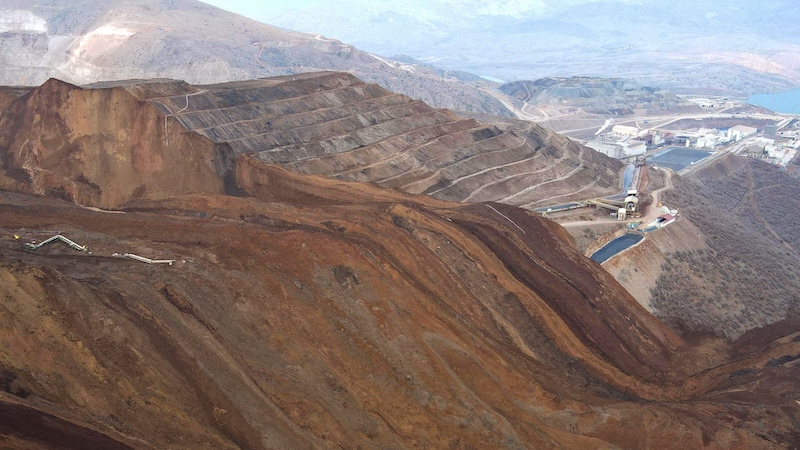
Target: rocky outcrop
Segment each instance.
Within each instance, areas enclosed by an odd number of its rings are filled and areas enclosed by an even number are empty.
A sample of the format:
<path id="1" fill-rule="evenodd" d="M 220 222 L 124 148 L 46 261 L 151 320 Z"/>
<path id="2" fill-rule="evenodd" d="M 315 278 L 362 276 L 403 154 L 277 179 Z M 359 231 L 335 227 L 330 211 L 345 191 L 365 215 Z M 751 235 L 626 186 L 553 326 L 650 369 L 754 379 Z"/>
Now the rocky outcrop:
<path id="1" fill-rule="evenodd" d="M 165 122 L 163 115 L 153 106 L 139 100 L 123 88 L 84 89 L 55 80 L 51 80 L 12 103 L 0 118 L 0 147 L 3 151 L 4 187 L 33 193 L 58 196 L 83 205 L 103 207 L 116 207 L 132 199 L 145 196 L 152 198 L 192 192 L 223 193 L 223 183 L 218 175 L 219 151 L 212 142 L 197 135 L 185 133 L 173 123 Z"/>

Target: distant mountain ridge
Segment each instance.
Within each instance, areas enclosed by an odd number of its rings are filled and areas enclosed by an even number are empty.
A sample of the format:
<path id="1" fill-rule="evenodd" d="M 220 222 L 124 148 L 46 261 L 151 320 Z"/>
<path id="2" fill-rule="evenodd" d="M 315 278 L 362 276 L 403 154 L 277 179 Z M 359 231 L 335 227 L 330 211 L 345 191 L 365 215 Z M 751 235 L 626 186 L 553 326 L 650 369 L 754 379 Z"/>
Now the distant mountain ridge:
<path id="1" fill-rule="evenodd" d="M 695 104 L 686 101 L 666 90 L 643 86 L 631 81 L 617 78 L 573 77 L 567 78 L 550 77 L 529 81 L 517 81 L 505 84 L 500 87 L 500 91 L 517 100 L 535 105 L 555 104 L 579 107 L 590 113 L 621 115 L 645 114 L 657 111 L 675 111 L 677 107 L 686 111 L 697 112 L 701 111 Z"/>
<path id="2" fill-rule="evenodd" d="M 370 51 L 389 54 L 403 53 L 447 69 L 460 70 L 510 81 L 551 76 L 573 76 L 622 77 L 680 92 L 704 89 L 716 89 L 737 95 L 787 89 L 800 85 L 800 17 L 794 0 L 755 2 L 747 0 L 659 0 L 637 1 L 589 0 L 556 0 L 488 2 L 461 2 L 410 0 L 401 4 L 344 0 L 335 4 L 292 5 L 290 9 L 277 2 L 265 5 L 259 18 L 273 24 L 301 30 L 312 30 L 339 38 Z"/>
<path id="3" fill-rule="evenodd" d="M 286 30 L 260 23 L 194 0 L 80 1 L 54 0 L 33 5 L 21 0 L 0 0 L 0 85 L 35 86 L 50 78 L 57 78 L 76 84 L 125 79 L 172 78 L 198 84 L 205 84 L 324 70 L 348 71 L 363 79 L 423 100 L 436 107 L 501 115 L 510 114 L 501 103 L 472 84 L 460 82 L 455 74 L 424 66 L 394 61 L 364 52 L 334 39 Z"/>

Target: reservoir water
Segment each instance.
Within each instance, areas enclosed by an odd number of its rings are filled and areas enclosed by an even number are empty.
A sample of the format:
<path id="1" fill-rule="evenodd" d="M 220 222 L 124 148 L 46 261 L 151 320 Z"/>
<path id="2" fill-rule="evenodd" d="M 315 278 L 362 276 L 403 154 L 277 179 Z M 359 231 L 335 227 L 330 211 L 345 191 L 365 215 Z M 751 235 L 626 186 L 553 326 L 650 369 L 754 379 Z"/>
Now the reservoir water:
<path id="1" fill-rule="evenodd" d="M 788 91 L 768 94 L 757 94 L 748 98 L 746 102 L 750 104 L 760 106 L 775 112 L 789 114 L 800 114 L 800 88 Z"/>

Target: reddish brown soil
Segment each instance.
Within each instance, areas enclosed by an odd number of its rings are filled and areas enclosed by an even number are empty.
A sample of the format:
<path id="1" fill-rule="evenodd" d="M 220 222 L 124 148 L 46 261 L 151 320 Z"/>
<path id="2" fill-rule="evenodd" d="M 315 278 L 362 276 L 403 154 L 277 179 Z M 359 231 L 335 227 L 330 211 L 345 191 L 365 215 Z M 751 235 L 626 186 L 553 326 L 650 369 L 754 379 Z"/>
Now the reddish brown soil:
<path id="1" fill-rule="evenodd" d="M 14 100 L 20 97 L 28 92 L 34 88 L 0 86 L 0 113 Z"/>
<path id="2" fill-rule="evenodd" d="M 800 344 L 789 338 L 768 345 L 748 343 L 750 354 L 687 366 L 685 355 L 696 352 L 641 308 L 608 274 L 569 245 L 563 228 L 518 209 L 498 204 L 459 206 L 359 184 L 296 175 L 242 156 L 236 182 L 248 197 L 186 196 L 130 204 L 125 214 L 94 212 L 60 200 L 5 193 L 0 204 L 0 220 L 4 224 L 0 261 L 0 343 L 4 398 L 72 424 L 66 431 L 88 447 L 99 432 L 122 445 L 143 448 L 253 448 L 402 447 L 457 448 L 606 447 L 642 448 L 677 442 L 686 447 L 768 447 L 797 438 L 791 421 L 798 419 L 796 376 Z M 21 248 L 22 241 L 44 238 L 56 230 L 90 248 L 91 255 L 55 243 L 32 252 Z M 177 260 L 174 266 L 154 266 L 110 256 L 116 251 Z M 15 427 L 8 442 L 45 442 L 43 436 Z"/>
<path id="3" fill-rule="evenodd" d="M 46 448 L 81 449 L 94 449 L 123 450 L 132 448 L 93 430 L 75 424 L 35 409 L 18 404 L 0 401 L 0 436 L 5 436 L 10 441 L 9 445 L 3 445 L 4 448 L 12 448 L 18 445 L 23 448 L 29 448 L 33 445 L 40 445 Z M 5 439 L 0 438 L 0 443 Z"/>
<path id="4" fill-rule="evenodd" d="M 798 446 L 800 341 L 792 324 L 751 335 L 740 352 L 716 339 L 687 343 L 641 307 L 607 272 L 577 251 L 562 227 L 518 208 L 494 203 L 460 205 L 361 183 L 298 174 L 245 155 L 220 154 L 211 143 L 173 125 L 165 131 L 174 147 L 164 147 L 163 117 L 115 87 L 103 96 L 61 84 L 24 96 L 0 117 L 3 189 L 0 200 L 0 400 L 20 416 L 47 422 L 51 429 L 9 424 L 0 430 L 3 446 L 47 448 L 56 435 L 72 447 L 201 448 L 650 448 L 654 447 L 765 448 Z M 51 237 L 58 231 L 89 249 L 79 252 L 59 243 L 28 251 L 22 244 Z M 113 254 L 134 253 L 151 259 L 175 259 L 174 265 L 148 265 Z M 86 108 L 59 109 L 58 102 L 74 106 L 76 99 L 87 100 Z M 124 211 L 118 215 L 95 207 L 113 207 Z M 57 130 L 68 121 L 70 133 Z"/>

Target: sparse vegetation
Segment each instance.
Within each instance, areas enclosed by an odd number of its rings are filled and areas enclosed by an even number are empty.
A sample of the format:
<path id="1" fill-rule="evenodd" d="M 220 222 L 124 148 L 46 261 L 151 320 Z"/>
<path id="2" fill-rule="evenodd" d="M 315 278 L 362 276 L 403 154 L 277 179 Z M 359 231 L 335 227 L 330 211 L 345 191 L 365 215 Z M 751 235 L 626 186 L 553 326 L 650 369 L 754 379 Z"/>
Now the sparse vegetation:
<path id="1" fill-rule="evenodd" d="M 574 239 L 576 246 L 581 253 L 585 253 L 591 244 L 597 241 L 602 236 L 610 232 L 619 228 L 619 224 L 615 223 L 603 226 L 599 226 L 583 227 L 579 229 L 572 230 L 568 228 L 568 230 Z"/>
<path id="2" fill-rule="evenodd" d="M 728 170 L 724 172 L 715 167 L 690 180 L 676 180 L 676 188 L 667 194 L 667 204 L 679 206 L 686 216 L 704 232 L 709 250 L 673 253 L 663 266 L 664 272 L 651 292 L 651 301 L 659 317 L 684 332 L 709 331 L 732 339 L 751 329 L 798 314 L 798 296 L 800 285 L 797 270 L 800 265 L 800 237 L 796 234 L 795 215 L 790 212 L 799 209 L 800 183 L 766 164 L 755 160 L 722 162 Z"/>

